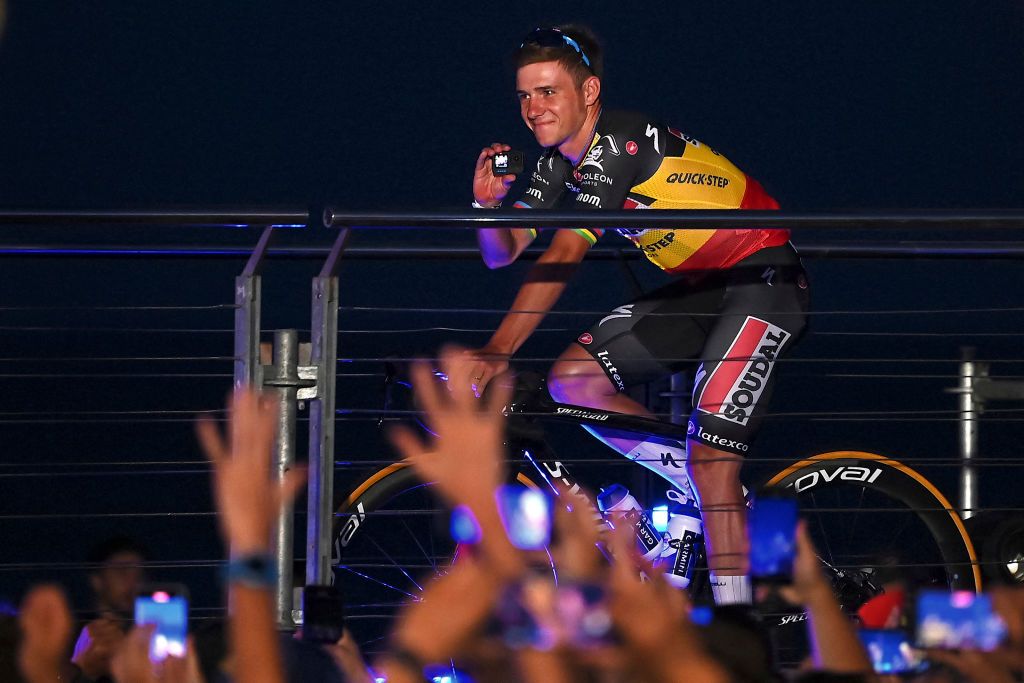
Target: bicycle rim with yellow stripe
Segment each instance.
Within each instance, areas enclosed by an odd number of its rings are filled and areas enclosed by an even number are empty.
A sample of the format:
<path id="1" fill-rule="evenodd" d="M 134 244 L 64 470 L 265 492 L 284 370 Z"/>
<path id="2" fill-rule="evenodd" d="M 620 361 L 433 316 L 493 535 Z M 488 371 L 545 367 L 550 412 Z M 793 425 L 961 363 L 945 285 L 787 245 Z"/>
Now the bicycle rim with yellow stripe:
<path id="1" fill-rule="evenodd" d="M 877 585 L 883 586 L 902 581 L 917 585 L 930 584 L 965 590 L 981 590 L 981 574 L 974 548 L 956 509 L 934 485 L 908 465 L 877 454 L 855 451 L 835 451 L 802 459 L 768 480 L 765 489 L 782 489 L 799 497 L 804 518 L 821 558 L 839 570 L 866 571 Z"/>

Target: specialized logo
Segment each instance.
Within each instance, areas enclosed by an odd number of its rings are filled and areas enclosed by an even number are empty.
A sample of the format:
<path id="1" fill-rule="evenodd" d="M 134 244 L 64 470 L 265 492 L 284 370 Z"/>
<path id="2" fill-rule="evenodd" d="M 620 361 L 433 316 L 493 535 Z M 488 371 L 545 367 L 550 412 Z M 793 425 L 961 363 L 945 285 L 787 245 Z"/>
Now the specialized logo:
<path id="1" fill-rule="evenodd" d="M 670 466 L 676 469 L 682 469 L 683 465 L 676 460 L 672 452 L 664 452 L 659 454 L 662 466 L 666 467 Z"/>
<path id="2" fill-rule="evenodd" d="M 672 173 L 667 177 L 666 182 L 671 183 L 700 185 L 724 188 L 728 186 L 731 181 L 725 177 L 712 174 L 702 173 L 687 172 L 685 173 Z"/>
<path id="3" fill-rule="evenodd" d="M 624 382 L 618 370 L 609 357 L 609 352 L 606 350 L 598 352 L 597 356 L 604 366 L 605 366 L 606 372 L 616 385 L 620 392 L 624 392 L 626 389 Z"/>
<path id="4" fill-rule="evenodd" d="M 774 286 L 774 279 L 776 272 L 773 267 L 770 266 L 762 273 L 761 278 L 770 286 Z"/>
<path id="5" fill-rule="evenodd" d="M 578 342 L 584 345 L 590 345 L 593 341 L 593 336 L 589 333 L 582 333 L 578 338 Z"/>
<path id="6" fill-rule="evenodd" d="M 626 152 L 630 155 L 636 155 L 638 151 L 638 144 L 634 141 L 631 140 L 626 142 L 625 148 Z"/>
<path id="7" fill-rule="evenodd" d="M 614 308 L 611 314 L 603 318 L 599 323 L 599 327 L 610 320 L 624 318 L 628 319 L 632 316 L 634 304 L 628 304 Z"/>
<path id="8" fill-rule="evenodd" d="M 556 414 L 567 415 L 584 419 L 600 421 L 606 421 L 610 415 L 602 413 L 598 413 L 571 408 L 560 407 L 556 409 Z"/>
<path id="9" fill-rule="evenodd" d="M 778 626 L 782 626 L 795 623 L 803 622 L 807 620 L 807 613 L 800 613 L 798 614 L 784 615 L 778 624 Z"/>
<path id="10" fill-rule="evenodd" d="M 800 477 L 786 487 L 791 487 L 798 493 L 812 489 L 823 483 L 829 483 L 837 480 L 867 483 L 874 483 L 883 472 L 880 468 L 871 468 L 860 466 L 839 466 L 830 470 L 823 469 L 810 472 Z"/>
<path id="11" fill-rule="evenodd" d="M 698 403 L 698 410 L 745 426 L 771 374 L 776 359 L 791 335 L 781 328 L 768 322 L 749 315 L 723 358 L 711 374 L 701 393 Z"/>

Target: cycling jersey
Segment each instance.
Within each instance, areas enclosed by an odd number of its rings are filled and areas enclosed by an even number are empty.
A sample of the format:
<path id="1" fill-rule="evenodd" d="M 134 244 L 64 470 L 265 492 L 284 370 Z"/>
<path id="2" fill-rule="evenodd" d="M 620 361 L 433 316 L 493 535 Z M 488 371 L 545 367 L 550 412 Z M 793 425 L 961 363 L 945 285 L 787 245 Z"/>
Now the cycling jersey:
<path id="1" fill-rule="evenodd" d="M 600 114 L 589 149 L 575 168 L 556 148 L 548 148 L 536 164 L 528 190 L 515 205 L 521 208 L 552 208 L 568 193 L 574 193 L 573 205 L 583 209 L 778 209 L 778 204 L 761 186 L 716 151 L 685 134 L 635 113 L 605 111 Z M 621 229 L 616 230 L 640 248 L 648 259 L 667 272 L 728 268 L 761 249 L 787 243 L 789 231 L 752 228 L 740 230 L 702 229 Z M 581 229 L 575 231 L 593 245 L 602 234 L 603 230 Z"/>

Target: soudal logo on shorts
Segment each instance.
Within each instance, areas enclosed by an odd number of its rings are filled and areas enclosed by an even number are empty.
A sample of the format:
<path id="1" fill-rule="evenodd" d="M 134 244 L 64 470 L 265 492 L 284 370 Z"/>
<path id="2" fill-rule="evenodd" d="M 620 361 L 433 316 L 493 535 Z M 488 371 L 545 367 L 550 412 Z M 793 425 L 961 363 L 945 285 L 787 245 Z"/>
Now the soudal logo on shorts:
<path id="1" fill-rule="evenodd" d="M 698 410 L 743 425 L 747 424 L 774 367 L 774 362 L 791 335 L 780 327 L 749 315 L 723 358 L 709 377 L 699 399 Z"/>
<path id="2" fill-rule="evenodd" d="M 578 338 L 578 342 L 584 345 L 588 345 L 593 342 L 593 338 L 591 334 L 587 333 L 582 333 Z"/>

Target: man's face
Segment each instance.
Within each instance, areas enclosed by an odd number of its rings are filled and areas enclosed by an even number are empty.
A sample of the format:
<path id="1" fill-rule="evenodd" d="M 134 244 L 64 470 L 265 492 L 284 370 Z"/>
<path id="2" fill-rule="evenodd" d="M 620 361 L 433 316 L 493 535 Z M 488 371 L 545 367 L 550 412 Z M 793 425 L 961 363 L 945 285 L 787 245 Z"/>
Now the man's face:
<path id="1" fill-rule="evenodd" d="M 580 131 L 586 119 L 587 109 L 583 88 L 577 87 L 569 72 L 558 62 L 552 61 L 525 65 L 517 70 L 516 86 L 522 117 L 527 126 L 534 134 L 539 144 L 544 147 L 559 146 Z"/>
<path id="2" fill-rule="evenodd" d="M 95 594 L 97 605 L 102 609 L 112 609 L 123 614 L 132 614 L 135 597 L 144 582 L 144 570 L 140 565 L 145 560 L 138 554 L 131 551 L 122 551 L 111 556 L 91 577 L 91 584 Z"/>

